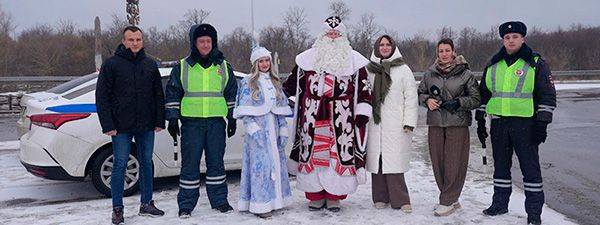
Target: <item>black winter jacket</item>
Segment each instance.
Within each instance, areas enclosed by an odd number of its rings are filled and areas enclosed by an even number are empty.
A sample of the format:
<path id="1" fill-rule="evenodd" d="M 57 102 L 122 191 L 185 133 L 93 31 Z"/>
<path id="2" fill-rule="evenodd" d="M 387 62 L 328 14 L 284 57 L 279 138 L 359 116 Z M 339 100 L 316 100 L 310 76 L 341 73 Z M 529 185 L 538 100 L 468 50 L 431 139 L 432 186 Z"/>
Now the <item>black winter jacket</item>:
<path id="1" fill-rule="evenodd" d="M 147 131 L 152 130 L 156 127 L 165 128 L 164 111 L 164 96 L 161 81 L 161 77 L 156 62 L 146 56 L 143 49 L 135 55 L 130 49 L 126 49 L 124 45 L 120 44 L 117 49 L 114 56 L 110 57 L 102 66 L 100 72 L 97 83 L 96 94 L 96 106 L 103 133 L 113 130 L 115 130 L 119 133 L 129 133 Z"/>

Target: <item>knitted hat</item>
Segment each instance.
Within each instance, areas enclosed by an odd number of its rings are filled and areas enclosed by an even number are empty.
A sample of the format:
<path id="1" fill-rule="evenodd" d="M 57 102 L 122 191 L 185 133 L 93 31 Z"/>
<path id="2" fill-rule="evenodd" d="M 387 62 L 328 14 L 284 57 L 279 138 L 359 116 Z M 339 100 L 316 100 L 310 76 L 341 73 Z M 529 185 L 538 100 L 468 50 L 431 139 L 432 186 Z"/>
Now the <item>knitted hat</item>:
<path id="1" fill-rule="evenodd" d="M 252 51 L 250 58 L 251 63 L 253 63 L 257 60 L 264 57 L 269 57 L 267 58 L 271 59 L 271 52 L 266 49 L 267 48 L 261 47 L 255 47 Z"/>

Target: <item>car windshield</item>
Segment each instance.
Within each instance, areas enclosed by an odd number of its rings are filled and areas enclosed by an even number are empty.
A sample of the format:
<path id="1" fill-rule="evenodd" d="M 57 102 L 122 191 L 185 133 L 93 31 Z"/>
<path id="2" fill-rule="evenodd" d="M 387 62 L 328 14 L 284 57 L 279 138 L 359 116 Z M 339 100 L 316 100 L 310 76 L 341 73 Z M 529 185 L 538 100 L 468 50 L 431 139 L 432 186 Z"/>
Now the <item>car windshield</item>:
<path id="1" fill-rule="evenodd" d="M 69 90 L 82 84 L 98 77 L 98 73 L 94 73 L 92 74 L 86 75 L 72 80 L 47 90 L 50 93 L 61 94 Z"/>

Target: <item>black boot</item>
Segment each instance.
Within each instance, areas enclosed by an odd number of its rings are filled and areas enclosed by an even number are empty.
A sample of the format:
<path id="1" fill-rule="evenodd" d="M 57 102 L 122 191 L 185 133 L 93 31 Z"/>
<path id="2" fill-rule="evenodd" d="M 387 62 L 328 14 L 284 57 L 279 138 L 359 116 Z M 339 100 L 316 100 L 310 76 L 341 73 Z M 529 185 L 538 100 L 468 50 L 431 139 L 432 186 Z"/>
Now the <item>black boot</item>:
<path id="1" fill-rule="evenodd" d="M 490 216 L 494 216 L 499 215 L 506 214 L 508 211 L 507 207 L 502 207 L 495 204 L 492 204 L 490 207 L 484 210 L 483 209 L 483 214 Z"/>
<path id="2" fill-rule="evenodd" d="M 226 213 L 232 211 L 233 209 L 231 205 L 230 207 L 230 204 L 226 202 L 226 203 L 223 204 L 215 208 L 218 210 L 222 213 Z"/>
<path id="3" fill-rule="evenodd" d="M 191 211 L 187 210 L 184 210 L 180 209 L 178 213 L 179 218 L 183 219 L 187 219 L 191 217 Z"/>
<path id="4" fill-rule="evenodd" d="M 540 225 L 541 223 L 541 219 L 540 215 L 528 215 L 527 222 L 529 224 L 536 225 Z"/>
<path id="5" fill-rule="evenodd" d="M 121 207 L 113 207 L 112 218 L 112 224 L 116 225 L 123 224 L 124 224 L 123 209 L 122 205 Z"/>
<path id="6" fill-rule="evenodd" d="M 143 204 L 140 206 L 139 213 L 138 215 L 143 216 L 157 217 L 162 216 L 165 214 L 164 211 L 161 210 L 156 207 L 153 200 L 148 204 Z"/>

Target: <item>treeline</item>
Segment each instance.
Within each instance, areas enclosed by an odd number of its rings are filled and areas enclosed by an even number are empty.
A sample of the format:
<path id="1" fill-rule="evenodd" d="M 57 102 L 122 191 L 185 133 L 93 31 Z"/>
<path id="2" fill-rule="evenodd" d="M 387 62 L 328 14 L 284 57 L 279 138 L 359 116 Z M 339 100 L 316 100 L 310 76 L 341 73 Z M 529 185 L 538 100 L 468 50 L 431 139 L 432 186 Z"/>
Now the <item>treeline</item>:
<path id="1" fill-rule="evenodd" d="M 0 76 L 45 75 L 76 76 L 94 72 L 94 31 L 90 29 L 78 29 L 73 22 L 62 21 L 55 25 L 44 24 L 25 29 L 16 35 L 12 35 L 16 27 L 11 16 L 0 8 Z M 473 70 L 481 71 L 491 56 L 500 48 L 501 42 L 495 26 L 487 32 L 482 32 L 469 27 L 458 30 L 448 27 L 444 27 L 438 30 L 436 40 L 432 40 L 422 33 L 409 37 L 403 36 L 392 28 L 383 28 L 377 22 L 377 16 L 368 13 L 361 15 L 354 21 L 349 19 L 351 12 L 343 1 L 330 3 L 330 13 L 342 16 L 349 29 L 349 38 L 354 49 L 369 58 L 376 38 L 383 34 L 388 34 L 394 37 L 406 62 L 415 71 L 424 71 L 430 66 L 435 58 L 435 45 L 437 38 L 450 37 L 454 39 L 458 53 L 464 55 L 469 62 Z M 542 54 L 554 70 L 583 70 L 600 69 L 600 27 L 594 27 L 575 25 L 565 29 L 560 28 L 552 31 L 543 31 L 531 25 L 527 37 L 527 43 Z M 265 27 L 257 31 L 260 44 L 279 54 L 280 72 L 289 72 L 294 65 L 295 56 L 312 45 L 316 37 L 307 29 L 308 19 L 303 8 L 292 7 L 283 14 L 282 24 Z M 155 27 L 143 27 L 146 52 L 158 60 L 169 61 L 181 59 L 189 53 L 188 31 L 191 25 L 209 21 L 210 11 L 193 9 L 184 14 L 182 20 L 164 30 L 159 30 Z M 246 72 L 250 70 L 249 58 L 253 36 L 248 28 L 238 27 L 228 34 L 219 34 L 219 47 L 236 70 Z M 121 40 L 121 31 L 128 24 L 122 17 L 114 16 L 108 26 L 104 26 L 100 38 L 102 42 L 101 49 L 103 59 L 110 57 Z"/>

